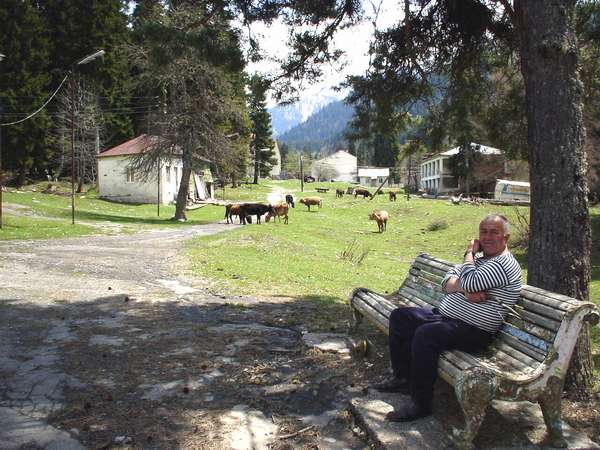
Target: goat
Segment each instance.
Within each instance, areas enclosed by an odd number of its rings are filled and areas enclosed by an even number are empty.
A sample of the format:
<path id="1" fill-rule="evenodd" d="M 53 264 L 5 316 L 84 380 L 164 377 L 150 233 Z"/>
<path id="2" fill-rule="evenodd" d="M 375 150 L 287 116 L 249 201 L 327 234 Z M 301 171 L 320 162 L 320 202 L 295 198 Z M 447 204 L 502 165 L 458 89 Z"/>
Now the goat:
<path id="1" fill-rule="evenodd" d="M 389 200 L 392 201 L 396 201 L 397 199 L 397 197 L 396 192 L 390 190 L 388 193 L 389 195 Z"/>
<path id="2" fill-rule="evenodd" d="M 344 193 L 344 191 L 345 190 L 337 188 L 339 189 L 336 189 L 336 198 L 340 198 L 343 197 Z"/>
<path id="3" fill-rule="evenodd" d="M 293 208 L 295 207 L 294 198 L 292 194 L 287 194 L 285 197 L 286 203 Z"/>
<path id="4" fill-rule="evenodd" d="M 257 216 L 257 223 L 260 224 L 261 222 L 261 216 L 267 213 L 272 213 L 273 209 L 271 205 L 267 205 L 259 203 L 246 203 L 242 205 L 242 212 L 244 219 L 249 221 L 251 223 L 250 216 L 255 215 Z"/>
<path id="5" fill-rule="evenodd" d="M 308 207 L 308 211 L 310 211 L 310 206 L 313 205 L 317 205 L 319 209 L 320 208 L 322 207 L 322 199 L 319 197 L 306 197 L 300 199 L 300 203 L 304 204 Z"/>
<path id="6" fill-rule="evenodd" d="M 268 213 L 266 217 L 266 222 L 269 222 L 271 217 L 277 218 L 278 216 L 281 222 L 281 216 L 285 217 L 284 218 L 284 224 L 288 224 L 288 215 L 289 207 L 286 202 L 280 202 L 272 205 L 273 211 Z M 274 220 L 275 223 L 275 218 Z"/>
<path id="7" fill-rule="evenodd" d="M 365 198 L 367 197 L 372 198 L 372 194 L 366 189 L 362 188 L 358 188 L 354 189 L 354 195 L 355 199 L 358 195 L 362 195 L 364 199 Z"/>
<path id="8" fill-rule="evenodd" d="M 460 193 L 458 197 L 452 196 L 451 199 L 451 203 L 455 205 L 459 205 L 461 203 L 462 199 L 462 193 Z"/>
<path id="9" fill-rule="evenodd" d="M 374 220 L 376 221 L 378 225 L 378 229 L 380 233 L 386 231 L 387 222 L 389 217 L 389 213 L 386 211 L 381 211 L 375 210 L 370 214 L 369 215 L 369 220 Z"/>

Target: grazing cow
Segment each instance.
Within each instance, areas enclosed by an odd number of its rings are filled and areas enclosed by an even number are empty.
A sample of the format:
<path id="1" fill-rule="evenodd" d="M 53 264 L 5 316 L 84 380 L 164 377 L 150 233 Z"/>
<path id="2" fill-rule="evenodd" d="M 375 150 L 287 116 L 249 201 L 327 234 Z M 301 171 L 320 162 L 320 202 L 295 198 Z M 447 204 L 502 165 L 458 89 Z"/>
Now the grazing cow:
<path id="1" fill-rule="evenodd" d="M 289 194 L 288 193 L 285 197 L 286 203 L 293 208 L 295 207 L 294 199 L 293 195 Z"/>
<path id="2" fill-rule="evenodd" d="M 386 231 L 386 227 L 389 216 L 389 213 L 386 211 L 381 211 L 375 210 L 370 214 L 369 215 L 369 220 L 374 220 L 377 222 L 379 231 L 381 233 L 384 231 Z"/>
<path id="3" fill-rule="evenodd" d="M 340 198 L 343 197 L 344 193 L 344 191 L 345 190 L 337 188 L 339 189 L 336 189 L 336 198 Z"/>
<path id="4" fill-rule="evenodd" d="M 234 224 L 233 216 L 238 216 L 240 224 L 244 223 L 243 204 L 227 204 L 225 210 L 225 217 L 228 223 Z"/>
<path id="5" fill-rule="evenodd" d="M 362 188 L 358 188 L 354 189 L 354 195 L 355 199 L 358 195 L 362 195 L 364 199 L 365 198 L 367 197 L 372 198 L 372 194 L 366 189 Z"/>
<path id="6" fill-rule="evenodd" d="M 288 224 L 288 215 L 289 207 L 286 202 L 280 202 L 272 205 L 273 213 L 269 212 L 266 217 L 266 222 L 269 222 L 271 217 L 279 217 L 279 221 L 281 221 L 281 216 L 285 217 L 284 218 L 284 224 Z M 274 220 L 275 223 L 275 218 Z"/>
<path id="7" fill-rule="evenodd" d="M 397 199 L 397 197 L 396 192 L 390 190 L 388 193 L 389 195 L 389 200 L 392 201 L 396 201 Z"/>
<path id="8" fill-rule="evenodd" d="M 242 213 L 245 219 L 251 223 L 250 216 L 255 215 L 257 216 L 257 223 L 260 224 L 261 222 L 261 216 L 267 213 L 272 213 L 273 209 L 271 205 L 267 205 L 259 203 L 246 203 L 242 205 Z"/>
<path id="9" fill-rule="evenodd" d="M 310 211 L 310 206 L 318 206 L 318 208 L 322 208 L 322 199 L 319 197 L 306 197 L 300 199 L 300 203 L 304 204 L 308 207 L 308 211 Z"/>

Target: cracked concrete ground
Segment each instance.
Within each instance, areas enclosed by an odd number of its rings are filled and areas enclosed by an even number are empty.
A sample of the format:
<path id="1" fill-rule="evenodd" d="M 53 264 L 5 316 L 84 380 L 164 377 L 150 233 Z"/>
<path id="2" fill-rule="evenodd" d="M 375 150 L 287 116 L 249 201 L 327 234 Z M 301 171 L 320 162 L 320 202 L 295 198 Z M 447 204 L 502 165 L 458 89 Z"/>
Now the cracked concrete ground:
<path id="1" fill-rule="evenodd" d="M 208 281 L 188 276 L 181 244 L 191 236 L 224 232 L 234 227 L 218 224 L 119 236 L 101 236 L 45 241 L 1 242 L 0 250 L 0 448 L 26 448 L 65 449 L 126 447 L 135 448 L 286 448 L 290 445 L 316 445 L 322 448 L 364 448 L 366 443 L 350 431 L 346 414 L 349 358 L 347 349 L 342 357 L 329 351 L 314 350 L 315 339 L 305 346 L 298 318 L 315 313 L 315 302 L 266 302 L 251 298 L 228 298 L 210 293 Z"/>

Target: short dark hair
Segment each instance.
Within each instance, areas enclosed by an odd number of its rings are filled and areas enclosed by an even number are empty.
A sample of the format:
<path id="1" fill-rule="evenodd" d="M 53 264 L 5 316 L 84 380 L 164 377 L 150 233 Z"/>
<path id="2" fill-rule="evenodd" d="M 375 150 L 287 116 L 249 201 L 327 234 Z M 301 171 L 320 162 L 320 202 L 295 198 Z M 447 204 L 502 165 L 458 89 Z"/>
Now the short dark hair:
<path id="1" fill-rule="evenodd" d="M 485 221 L 490 221 L 501 220 L 503 225 L 503 231 L 505 236 L 509 234 L 509 223 L 507 218 L 503 215 L 498 214 L 490 213 L 483 218 L 480 223 L 487 222 Z"/>

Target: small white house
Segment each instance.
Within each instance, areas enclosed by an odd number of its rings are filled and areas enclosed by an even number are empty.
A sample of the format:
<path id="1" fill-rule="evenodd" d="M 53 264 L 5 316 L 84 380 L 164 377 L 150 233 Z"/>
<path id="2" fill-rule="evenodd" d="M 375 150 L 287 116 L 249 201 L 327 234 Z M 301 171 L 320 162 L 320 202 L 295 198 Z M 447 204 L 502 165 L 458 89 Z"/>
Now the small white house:
<path id="1" fill-rule="evenodd" d="M 99 197 L 106 199 L 127 203 L 156 203 L 167 204 L 175 202 L 177 195 L 181 178 L 183 165 L 181 158 L 177 157 L 165 159 L 155 173 L 144 178 L 132 168 L 132 161 L 135 156 L 148 150 L 160 138 L 143 134 L 137 137 L 105 151 L 97 155 L 98 169 Z M 189 198 L 196 200 L 204 200 L 214 197 L 214 189 L 212 177 L 209 169 L 196 173 L 191 173 Z"/>
<path id="2" fill-rule="evenodd" d="M 315 179 L 328 181 L 333 180 L 339 181 L 354 182 L 356 178 L 357 168 L 357 157 L 343 150 L 339 150 L 333 154 L 319 160 L 313 162 L 311 168 L 311 174 Z"/>
<path id="3" fill-rule="evenodd" d="M 359 167 L 356 181 L 361 185 L 367 187 L 379 187 L 385 181 L 384 187 L 388 185 L 389 178 L 389 168 L 371 167 Z"/>

